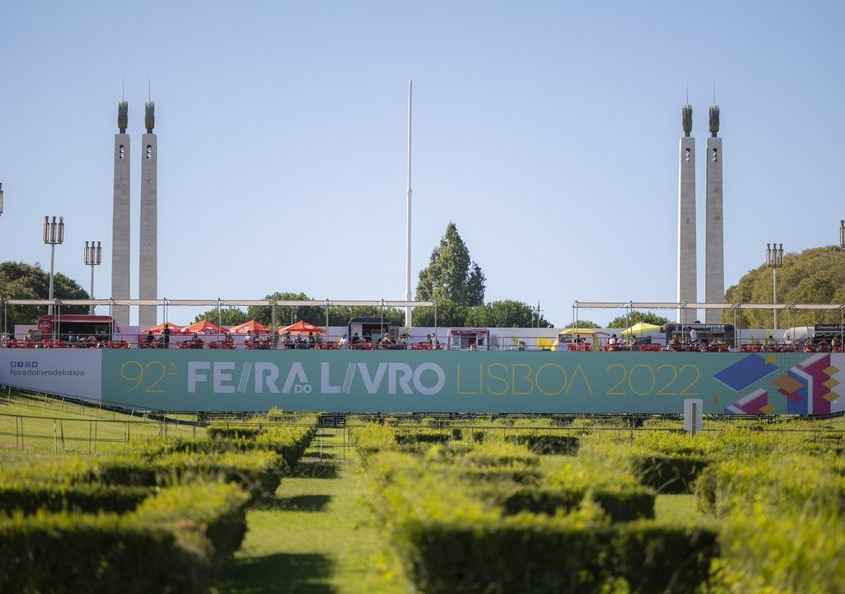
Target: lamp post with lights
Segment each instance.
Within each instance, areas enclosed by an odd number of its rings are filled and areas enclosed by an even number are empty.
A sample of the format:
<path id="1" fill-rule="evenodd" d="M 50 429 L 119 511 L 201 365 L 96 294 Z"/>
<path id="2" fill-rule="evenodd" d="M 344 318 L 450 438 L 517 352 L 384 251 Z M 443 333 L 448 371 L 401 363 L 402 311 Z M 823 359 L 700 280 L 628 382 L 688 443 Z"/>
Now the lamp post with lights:
<path id="1" fill-rule="evenodd" d="M 766 265 L 772 269 L 773 273 L 773 304 L 777 306 L 777 269 L 783 266 L 783 251 L 782 242 L 779 246 L 775 243 L 767 244 L 766 255 Z M 773 313 L 774 329 L 778 330 L 778 318 L 777 307 L 773 307 Z"/>
<path id="2" fill-rule="evenodd" d="M 50 274 L 49 281 L 49 294 L 48 298 L 52 303 L 48 307 L 48 313 L 52 315 L 54 306 L 52 302 L 53 301 L 54 276 L 54 262 L 55 246 L 63 243 L 64 239 L 64 226 L 63 217 L 59 217 L 58 223 L 54 215 L 51 222 L 50 217 L 46 216 L 43 226 L 43 238 L 44 244 L 51 246 Z"/>
<path id="3" fill-rule="evenodd" d="M 94 267 L 100 265 L 102 260 L 102 251 L 101 242 L 90 241 L 90 244 L 86 240 L 84 250 L 84 264 L 91 267 L 90 298 L 94 300 Z M 90 314 L 94 315 L 95 305 L 90 305 Z"/>

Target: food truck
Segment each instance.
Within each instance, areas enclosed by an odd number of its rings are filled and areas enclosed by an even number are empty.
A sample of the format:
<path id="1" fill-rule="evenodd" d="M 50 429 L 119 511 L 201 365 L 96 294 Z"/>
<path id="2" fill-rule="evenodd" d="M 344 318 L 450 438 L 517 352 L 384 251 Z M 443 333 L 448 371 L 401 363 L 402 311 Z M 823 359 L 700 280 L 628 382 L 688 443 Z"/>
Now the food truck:
<path id="1" fill-rule="evenodd" d="M 357 317 L 351 319 L 348 324 L 348 335 L 350 342 L 354 341 L 355 337 L 362 342 L 371 343 L 378 343 L 386 335 L 394 342 L 399 338 L 399 326 L 390 326 L 390 322 L 387 318 L 381 317 Z"/>
<path id="2" fill-rule="evenodd" d="M 72 343 L 95 340 L 98 344 L 114 340 L 119 330 L 113 317 L 105 315 L 69 314 L 59 314 L 57 315 L 44 315 L 39 318 L 37 328 L 40 335 L 44 340 L 56 341 L 60 340 Z"/>
<path id="3" fill-rule="evenodd" d="M 490 350 L 490 332 L 488 328 L 447 328 L 447 350 L 458 351 L 486 351 Z"/>

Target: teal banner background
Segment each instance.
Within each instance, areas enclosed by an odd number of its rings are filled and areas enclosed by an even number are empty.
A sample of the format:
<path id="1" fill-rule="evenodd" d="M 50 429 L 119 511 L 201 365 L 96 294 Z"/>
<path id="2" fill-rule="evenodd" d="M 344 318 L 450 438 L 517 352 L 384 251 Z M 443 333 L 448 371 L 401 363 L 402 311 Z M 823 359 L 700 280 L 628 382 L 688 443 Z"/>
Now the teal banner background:
<path id="1" fill-rule="evenodd" d="M 702 399 L 705 413 L 792 414 L 824 414 L 841 409 L 840 386 L 844 354 L 764 353 L 695 353 L 637 352 L 610 353 L 546 352 L 316 351 L 102 350 L 103 400 L 139 408 L 175 411 L 265 411 L 273 407 L 291 411 L 406 413 L 411 412 L 503 413 L 682 413 L 684 399 Z"/>

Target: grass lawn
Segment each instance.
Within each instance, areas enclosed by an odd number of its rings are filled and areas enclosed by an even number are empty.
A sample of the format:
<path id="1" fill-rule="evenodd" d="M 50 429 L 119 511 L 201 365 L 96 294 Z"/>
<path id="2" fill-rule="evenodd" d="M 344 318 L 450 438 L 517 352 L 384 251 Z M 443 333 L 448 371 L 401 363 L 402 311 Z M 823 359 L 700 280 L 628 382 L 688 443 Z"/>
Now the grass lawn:
<path id="1" fill-rule="evenodd" d="M 17 459 L 20 453 L 88 453 L 118 451 L 134 440 L 153 437 L 182 435 L 187 437 L 204 434 L 204 430 L 183 421 L 196 421 L 196 415 L 179 418 L 179 423 L 166 423 L 101 408 L 97 406 L 45 396 L 14 393 L 0 394 L 0 459 Z"/>
<path id="2" fill-rule="evenodd" d="M 353 450 L 342 446 L 342 430 L 323 430 L 293 476 L 284 478 L 274 498 L 260 509 L 248 511 L 248 533 L 241 549 L 220 573 L 218 591 L 236 594 L 288 593 L 293 594 L 369 594 L 373 592 L 388 594 L 407 592 L 402 575 L 390 553 L 386 538 L 366 500 L 366 486 Z"/>

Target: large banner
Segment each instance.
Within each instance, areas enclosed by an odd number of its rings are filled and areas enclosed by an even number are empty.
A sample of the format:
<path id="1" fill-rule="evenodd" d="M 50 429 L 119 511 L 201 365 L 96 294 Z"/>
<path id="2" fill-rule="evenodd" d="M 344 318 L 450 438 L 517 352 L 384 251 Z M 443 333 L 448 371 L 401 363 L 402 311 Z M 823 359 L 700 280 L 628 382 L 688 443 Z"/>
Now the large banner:
<path id="1" fill-rule="evenodd" d="M 754 414 L 826 414 L 845 410 L 845 398 L 841 398 L 845 354 L 804 353 L 524 352 L 225 350 L 95 350 L 1 349 L 0 354 L 0 382 L 7 385 L 92 399 L 136 408 L 172 411 L 267 411 L 272 407 L 292 411 L 409 413 L 414 412 L 501 413 L 683 413 L 685 399 L 702 399 L 705 413 Z"/>
<path id="2" fill-rule="evenodd" d="M 100 352 L 87 349 L 32 349 L 2 348 L 0 352 L 0 384 L 45 393 L 97 401 L 101 399 L 102 373 Z"/>

